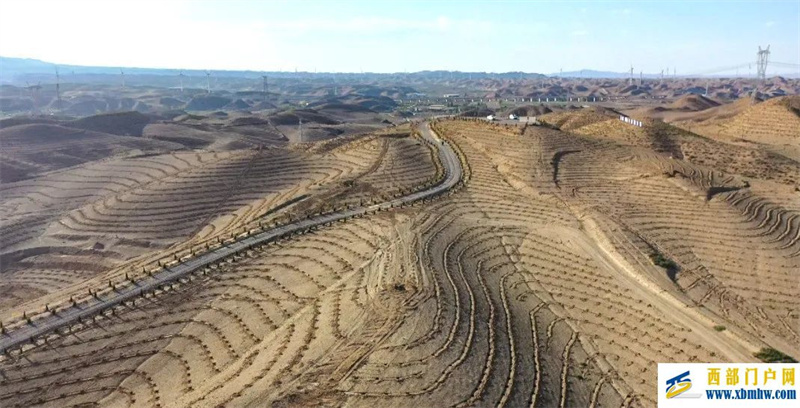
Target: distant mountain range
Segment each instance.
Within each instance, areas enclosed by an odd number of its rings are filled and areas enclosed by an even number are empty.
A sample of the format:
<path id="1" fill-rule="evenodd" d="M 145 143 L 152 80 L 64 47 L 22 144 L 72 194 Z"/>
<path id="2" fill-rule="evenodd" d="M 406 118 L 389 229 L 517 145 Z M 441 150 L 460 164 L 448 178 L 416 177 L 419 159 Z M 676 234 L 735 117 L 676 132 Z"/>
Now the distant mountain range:
<path id="1" fill-rule="evenodd" d="M 120 75 L 121 70 L 127 75 L 148 75 L 177 76 L 182 72 L 187 76 L 203 76 L 207 74 L 205 70 L 188 70 L 160 68 L 106 67 L 59 64 L 34 59 L 16 58 L 0 56 L 0 83 L 18 82 L 22 80 L 33 80 L 44 76 L 53 77 L 57 66 L 61 75 Z M 497 79 L 519 79 L 542 78 L 546 75 L 535 73 L 516 72 L 496 73 L 448 71 L 424 71 L 409 73 L 358 73 L 300 72 L 272 71 L 212 70 L 212 75 L 216 77 L 239 78 L 257 78 L 264 74 L 276 78 L 286 78 L 315 76 L 320 77 L 327 76 L 345 79 L 352 78 L 359 78 L 363 79 L 408 76 L 418 79 L 453 80 L 492 78 Z"/>
<path id="2" fill-rule="evenodd" d="M 264 75 L 274 78 L 330 78 L 335 81 L 381 79 L 391 78 L 400 79 L 405 77 L 416 80 L 432 80 L 436 81 L 482 79 L 534 79 L 548 77 L 581 78 L 606 78 L 613 79 L 628 78 L 630 74 L 626 72 L 616 72 L 585 69 L 584 70 L 555 73 L 548 75 L 515 71 L 501 73 L 447 71 L 441 70 L 406 73 L 353 73 L 305 72 L 233 70 L 214 70 L 210 73 L 216 78 L 238 78 L 257 79 Z M 8 84 L 51 80 L 55 74 L 56 65 L 62 76 L 82 77 L 83 80 L 97 79 L 103 76 L 118 76 L 122 70 L 126 75 L 149 76 L 178 76 L 181 72 L 188 77 L 205 77 L 206 70 L 154 68 L 109 67 L 57 64 L 35 59 L 4 57 L 0 55 L 0 83 Z M 661 74 L 644 74 L 643 78 L 658 78 Z M 634 78 L 638 78 L 640 73 L 634 73 Z M 797 77 L 791 74 L 786 77 Z"/>

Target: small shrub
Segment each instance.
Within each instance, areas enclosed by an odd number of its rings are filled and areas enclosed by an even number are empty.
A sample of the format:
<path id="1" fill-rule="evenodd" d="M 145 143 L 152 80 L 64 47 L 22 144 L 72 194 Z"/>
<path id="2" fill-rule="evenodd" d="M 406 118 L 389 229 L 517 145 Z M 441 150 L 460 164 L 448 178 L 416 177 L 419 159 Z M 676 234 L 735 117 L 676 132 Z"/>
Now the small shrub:
<path id="1" fill-rule="evenodd" d="M 678 265 L 672 260 L 666 257 L 659 252 L 653 252 L 650 256 L 652 262 L 656 265 L 664 268 L 670 271 L 678 270 Z"/>
<path id="2" fill-rule="evenodd" d="M 726 330 L 726 327 L 723 325 L 715 325 L 714 328 L 715 331 L 721 332 Z"/>
<path id="3" fill-rule="evenodd" d="M 758 352 L 753 355 L 766 363 L 795 363 L 799 362 L 792 357 L 781 352 L 775 349 L 770 347 L 765 347 L 767 348 L 763 348 Z"/>

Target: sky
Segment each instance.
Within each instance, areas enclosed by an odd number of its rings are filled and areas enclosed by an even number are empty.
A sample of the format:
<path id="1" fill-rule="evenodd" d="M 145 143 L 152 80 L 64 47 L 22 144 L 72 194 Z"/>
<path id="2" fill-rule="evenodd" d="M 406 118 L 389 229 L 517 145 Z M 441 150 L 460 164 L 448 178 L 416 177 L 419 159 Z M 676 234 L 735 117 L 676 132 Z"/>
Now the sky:
<path id="1" fill-rule="evenodd" d="M 32 58 L 60 64 L 222 70 L 353 72 L 410 72 L 424 70 L 449 70 L 499 72 L 517 71 L 547 73 L 585 69 L 626 72 L 632 64 L 635 72 L 658 73 L 664 68 L 677 69 L 678 74 L 698 73 L 755 61 L 758 46 L 770 45 L 771 60 L 800 65 L 800 0 L 766 1 L 428 1 L 366 1 L 344 0 L 310 1 L 234 1 L 128 0 L 84 1 L 3 0 L 0 4 L 0 56 Z"/>

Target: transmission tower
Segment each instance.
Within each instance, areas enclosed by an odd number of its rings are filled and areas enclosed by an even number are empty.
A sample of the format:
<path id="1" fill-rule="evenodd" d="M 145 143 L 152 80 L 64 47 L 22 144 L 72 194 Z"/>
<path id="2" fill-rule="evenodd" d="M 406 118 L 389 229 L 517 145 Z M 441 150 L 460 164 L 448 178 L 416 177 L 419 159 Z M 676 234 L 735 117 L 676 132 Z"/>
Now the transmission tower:
<path id="1" fill-rule="evenodd" d="M 211 75 L 210 71 L 206 71 L 207 81 L 207 93 L 210 94 L 210 75 Z"/>
<path id="2" fill-rule="evenodd" d="M 770 51 L 769 50 L 769 44 L 763 51 L 760 46 L 757 54 L 757 68 L 758 78 L 762 81 L 766 79 L 766 70 L 769 58 Z"/>
<path id="3" fill-rule="evenodd" d="M 629 82 L 629 86 L 633 84 L 633 69 L 634 71 L 632 64 L 630 68 Z"/>
<path id="4" fill-rule="evenodd" d="M 183 93 L 184 91 L 183 79 L 185 75 L 184 75 L 182 71 L 179 72 L 180 88 L 180 92 Z"/>

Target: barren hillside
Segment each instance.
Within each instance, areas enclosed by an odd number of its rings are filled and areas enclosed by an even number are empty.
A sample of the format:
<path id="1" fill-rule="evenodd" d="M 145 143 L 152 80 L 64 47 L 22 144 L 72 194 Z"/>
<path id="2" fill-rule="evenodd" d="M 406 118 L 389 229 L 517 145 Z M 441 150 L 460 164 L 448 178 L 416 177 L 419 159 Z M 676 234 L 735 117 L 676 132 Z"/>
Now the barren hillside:
<path id="1" fill-rule="evenodd" d="M 478 120 L 439 120 L 431 128 L 457 150 L 465 176 L 458 188 L 431 200 L 326 225 L 242 253 L 73 327 L 71 336 L 58 333 L 1 359 L 0 404 L 5 407 L 96 405 L 117 407 L 278 406 L 655 406 L 657 362 L 758 362 L 754 354 L 767 346 L 800 358 L 797 270 L 800 266 L 800 207 L 794 185 L 800 177 L 799 165 L 789 158 L 779 161 L 754 148 L 729 149 L 729 145 L 662 123 L 648 121 L 640 128 L 621 122 L 615 112 L 585 110 L 544 114 L 545 126 L 505 126 Z M 424 140 L 413 127 L 404 127 L 289 146 L 168 153 L 93 162 L 2 185 L 4 231 L 15 231 L 3 240 L 2 290 L 13 295 L 1 305 L 3 322 L 13 328 L 85 299 L 88 287 L 103 297 L 181 259 L 191 259 L 197 249 L 220 247 L 259 228 L 324 212 L 369 205 L 433 186 L 449 171 L 436 156 L 436 144 Z M 145 140 L 174 140 L 175 124 L 145 127 Z M 193 127 L 186 137 L 214 144 L 211 128 Z"/>

